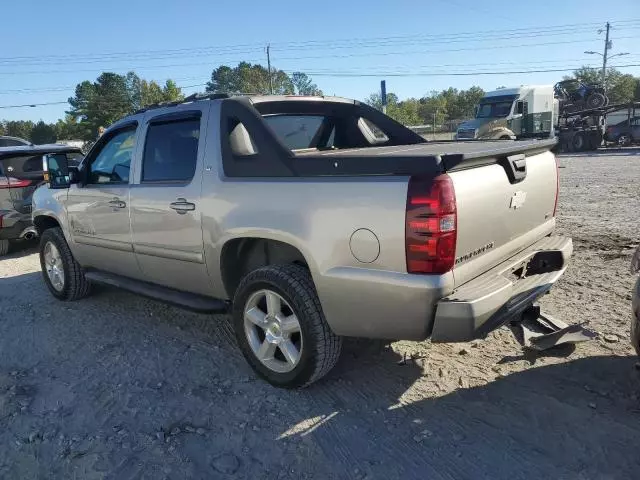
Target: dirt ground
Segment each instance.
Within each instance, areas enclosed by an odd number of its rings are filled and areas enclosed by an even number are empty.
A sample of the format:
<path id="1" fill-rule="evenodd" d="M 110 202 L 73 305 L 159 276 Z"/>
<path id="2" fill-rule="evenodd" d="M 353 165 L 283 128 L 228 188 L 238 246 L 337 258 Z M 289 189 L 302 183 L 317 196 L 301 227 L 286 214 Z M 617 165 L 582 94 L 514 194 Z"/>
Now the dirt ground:
<path id="1" fill-rule="evenodd" d="M 600 334 L 595 341 L 544 355 L 526 355 L 507 329 L 496 331 L 485 341 L 453 345 L 433 345 L 429 342 L 397 342 L 387 346 L 369 342 L 348 341 L 340 365 L 323 381 L 303 391 L 278 390 L 256 379 L 233 345 L 226 319 L 189 313 L 113 289 L 101 288 L 90 298 L 74 303 L 59 303 L 51 297 L 41 280 L 35 248 L 23 248 L 0 261 L 0 479 L 210 479 L 215 478 L 316 479 L 628 479 L 640 476 L 640 374 L 629 341 L 630 293 L 634 279 L 628 271 L 630 256 L 638 240 L 640 156 L 635 150 L 612 153 L 561 157 L 560 233 L 573 236 L 576 251 L 567 273 L 542 303 L 544 310 L 568 322 L 582 322 Z"/>

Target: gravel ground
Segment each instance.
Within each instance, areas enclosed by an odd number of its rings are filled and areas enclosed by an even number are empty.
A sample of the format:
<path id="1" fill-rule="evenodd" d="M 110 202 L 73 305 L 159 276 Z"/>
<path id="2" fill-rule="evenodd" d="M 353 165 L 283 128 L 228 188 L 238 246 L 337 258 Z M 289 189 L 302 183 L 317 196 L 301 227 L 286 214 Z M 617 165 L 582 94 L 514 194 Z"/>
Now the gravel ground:
<path id="1" fill-rule="evenodd" d="M 545 310 L 568 322 L 583 322 L 600 335 L 594 341 L 543 355 L 526 355 L 507 329 L 496 331 L 485 341 L 453 345 L 433 345 L 429 342 L 397 342 L 390 345 L 368 342 L 348 341 L 341 362 L 327 379 L 303 391 L 280 391 L 256 379 L 234 346 L 227 319 L 189 313 L 113 289 L 99 288 L 92 297 L 76 303 L 59 303 L 50 296 L 40 278 L 38 258 L 33 247 L 26 247 L 0 261 L 0 479 L 126 479 L 199 478 L 440 479 L 626 479 L 639 477 L 640 376 L 629 342 L 630 292 L 634 280 L 627 270 L 638 232 L 640 157 L 635 150 L 614 153 L 561 157 L 560 233 L 574 237 L 575 255 L 564 277 L 542 303 Z"/>

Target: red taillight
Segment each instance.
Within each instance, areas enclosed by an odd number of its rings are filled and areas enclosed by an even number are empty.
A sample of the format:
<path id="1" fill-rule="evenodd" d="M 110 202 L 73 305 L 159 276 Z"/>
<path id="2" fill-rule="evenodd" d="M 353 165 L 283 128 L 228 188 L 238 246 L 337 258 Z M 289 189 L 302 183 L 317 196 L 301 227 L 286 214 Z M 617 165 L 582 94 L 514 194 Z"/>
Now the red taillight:
<path id="1" fill-rule="evenodd" d="M 12 177 L 0 176 L 0 189 L 13 188 L 18 188 L 30 186 L 33 183 L 29 180 L 23 180 L 17 179 Z"/>
<path id="2" fill-rule="evenodd" d="M 412 273 L 444 273 L 451 270 L 454 266 L 457 234 L 457 222 L 455 194 L 452 180 L 448 175 L 444 174 L 434 178 L 424 178 L 412 177 L 409 182 L 407 195 L 405 240 L 406 250 L 407 272 Z"/>
<path id="3" fill-rule="evenodd" d="M 553 215 L 555 218 L 557 209 L 559 194 L 559 161 L 557 156 L 555 156 L 556 170 L 556 193 L 554 207 L 553 211 Z"/>

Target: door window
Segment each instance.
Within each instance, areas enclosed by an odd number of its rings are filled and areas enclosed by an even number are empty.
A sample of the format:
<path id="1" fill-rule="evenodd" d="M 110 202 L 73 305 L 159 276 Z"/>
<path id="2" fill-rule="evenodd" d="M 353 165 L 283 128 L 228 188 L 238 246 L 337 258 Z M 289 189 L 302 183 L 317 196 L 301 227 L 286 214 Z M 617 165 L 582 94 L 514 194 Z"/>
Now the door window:
<path id="1" fill-rule="evenodd" d="M 142 182 L 174 182 L 185 183 L 190 182 L 195 174 L 200 130 L 200 118 L 188 118 L 180 120 L 149 125 L 146 140 L 143 159 L 142 176 Z"/>
<path id="2" fill-rule="evenodd" d="M 102 148 L 90 163 L 88 183 L 93 184 L 127 184 L 129 180 L 130 167 L 135 140 L 135 128 L 123 130 L 117 132 L 104 144 Z"/>

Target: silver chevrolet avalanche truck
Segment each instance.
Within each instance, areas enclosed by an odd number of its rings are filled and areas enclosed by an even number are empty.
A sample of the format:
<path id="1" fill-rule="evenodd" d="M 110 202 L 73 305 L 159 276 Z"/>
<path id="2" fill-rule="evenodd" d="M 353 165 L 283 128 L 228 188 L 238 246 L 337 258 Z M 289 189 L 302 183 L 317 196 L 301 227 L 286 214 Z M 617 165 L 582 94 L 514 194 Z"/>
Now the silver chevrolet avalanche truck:
<path id="1" fill-rule="evenodd" d="M 33 221 L 41 237 L 40 257 L 44 281 L 54 297 L 69 302 L 89 295 L 93 283 L 108 284 L 200 312 L 231 312 L 238 343 L 251 368 L 275 386 L 303 387 L 323 377 L 337 362 L 344 336 L 455 342 L 485 337 L 490 331 L 518 317 L 553 286 L 565 270 L 572 251 L 572 239 L 553 236 L 559 179 L 551 141 L 505 142 L 426 142 L 423 138 L 373 108 L 355 101 L 334 97 L 236 96 L 214 94 L 189 96 L 183 102 L 154 106 L 118 121 L 104 133 L 78 167 L 70 167 L 64 154 L 43 156 L 47 182 L 33 195 Z"/>

